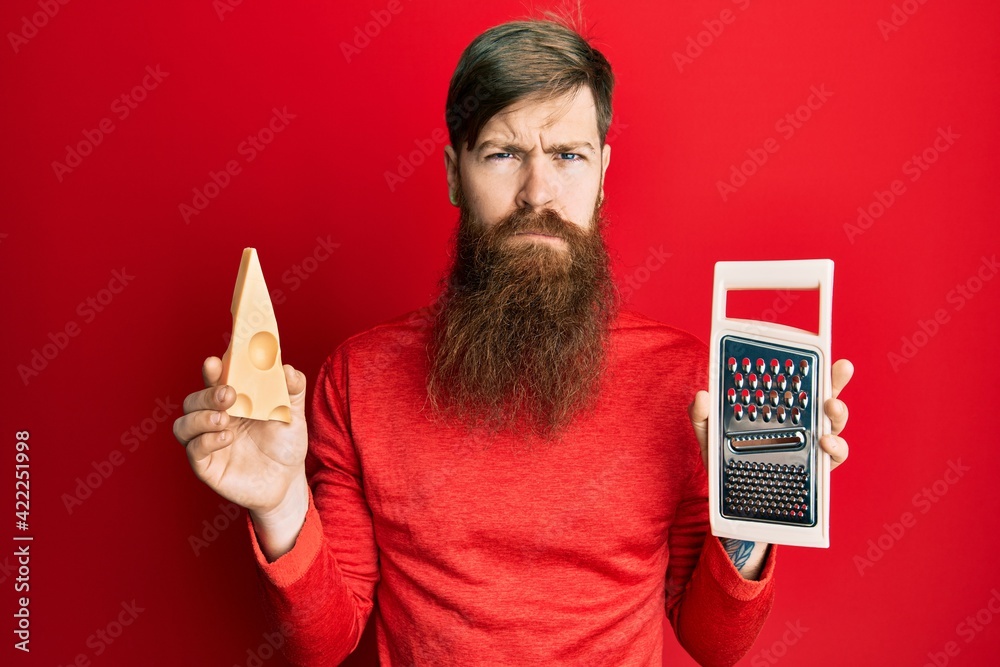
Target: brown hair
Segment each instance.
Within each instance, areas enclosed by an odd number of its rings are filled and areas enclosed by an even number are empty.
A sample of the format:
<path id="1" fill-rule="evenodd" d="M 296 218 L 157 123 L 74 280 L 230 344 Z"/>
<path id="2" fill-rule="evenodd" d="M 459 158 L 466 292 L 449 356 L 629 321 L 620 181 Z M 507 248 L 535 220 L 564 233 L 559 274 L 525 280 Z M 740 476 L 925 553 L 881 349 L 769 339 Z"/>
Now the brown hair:
<path id="1" fill-rule="evenodd" d="M 600 143 L 604 145 L 612 115 L 613 72 L 607 59 L 572 26 L 551 18 L 510 21 L 490 28 L 474 39 L 463 52 L 453 74 L 449 88 L 445 112 L 451 144 L 459 154 L 461 143 L 465 141 L 467 150 L 472 150 L 483 126 L 496 114 L 515 102 L 528 97 L 555 98 L 574 91 L 581 85 L 589 85 L 595 102 Z"/>

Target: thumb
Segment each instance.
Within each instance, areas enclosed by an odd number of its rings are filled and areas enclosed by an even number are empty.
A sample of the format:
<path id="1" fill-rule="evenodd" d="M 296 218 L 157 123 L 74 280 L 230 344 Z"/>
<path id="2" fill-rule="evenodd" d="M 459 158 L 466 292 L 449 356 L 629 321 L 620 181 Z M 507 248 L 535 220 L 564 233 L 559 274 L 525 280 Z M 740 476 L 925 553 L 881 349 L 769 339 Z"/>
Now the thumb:
<path id="1" fill-rule="evenodd" d="M 284 364 L 283 367 L 292 412 L 304 416 L 307 381 L 305 375 L 289 364 Z"/>
<path id="2" fill-rule="evenodd" d="M 703 459 L 707 459 L 707 446 L 708 424 L 709 406 L 710 398 L 707 391 L 702 390 L 697 392 L 694 399 L 690 405 L 688 410 L 692 425 L 694 431 L 703 455 Z"/>

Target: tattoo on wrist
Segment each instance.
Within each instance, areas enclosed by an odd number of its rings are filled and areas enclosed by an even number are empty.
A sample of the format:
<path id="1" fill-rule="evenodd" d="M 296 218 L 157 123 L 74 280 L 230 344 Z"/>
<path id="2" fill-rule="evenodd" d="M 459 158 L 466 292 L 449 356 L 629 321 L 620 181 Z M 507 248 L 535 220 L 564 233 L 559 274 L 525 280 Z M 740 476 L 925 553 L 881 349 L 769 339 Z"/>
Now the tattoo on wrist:
<path id="1" fill-rule="evenodd" d="M 747 563 L 756 542 L 743 540 L 724 538 L 722 541 L 724 549 L 737 569 L 740 569 Z"/>

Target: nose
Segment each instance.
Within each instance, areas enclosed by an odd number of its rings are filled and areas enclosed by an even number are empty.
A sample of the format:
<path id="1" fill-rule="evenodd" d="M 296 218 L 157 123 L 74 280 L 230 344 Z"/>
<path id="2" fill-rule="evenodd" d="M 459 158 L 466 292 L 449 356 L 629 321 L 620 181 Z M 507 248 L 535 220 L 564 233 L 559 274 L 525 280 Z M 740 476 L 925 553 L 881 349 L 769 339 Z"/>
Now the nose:
<path id="1" fill-rule="evenodd" d="M 519 207 L 537 210 L 545 208 L 555 208 L 555 202 L 559 187 L 555 168 L 546 157 L 533 157 L 526 160 L 523 170 L 523 178 L 516 202 Z"/>

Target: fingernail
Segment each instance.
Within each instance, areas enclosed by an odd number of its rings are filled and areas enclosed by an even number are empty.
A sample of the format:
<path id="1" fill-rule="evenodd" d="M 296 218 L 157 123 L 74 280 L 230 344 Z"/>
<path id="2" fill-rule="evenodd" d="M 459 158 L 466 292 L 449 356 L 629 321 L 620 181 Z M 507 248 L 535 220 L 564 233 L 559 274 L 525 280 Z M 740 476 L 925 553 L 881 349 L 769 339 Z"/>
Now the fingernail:
<path id="1" fill-rule="evenodd" d="M 211 417 L 211 419 L 212 423 L 218 425 L 221 421 L 221 413 L 219 412 L 215 412 Z"/>
<path id="2" fill-rule="evenodd" d="M 222 443 L 228 440 L 228 431 L 222 431 L 219 435 L 219 439 Z"/>
<path id="3" fill-rule="evenodd" d="M 221 402 L 225 400 L 226 390 L 226 386 L 223 386 L 218 389 L 217 394 L 217 400 Z"/>

